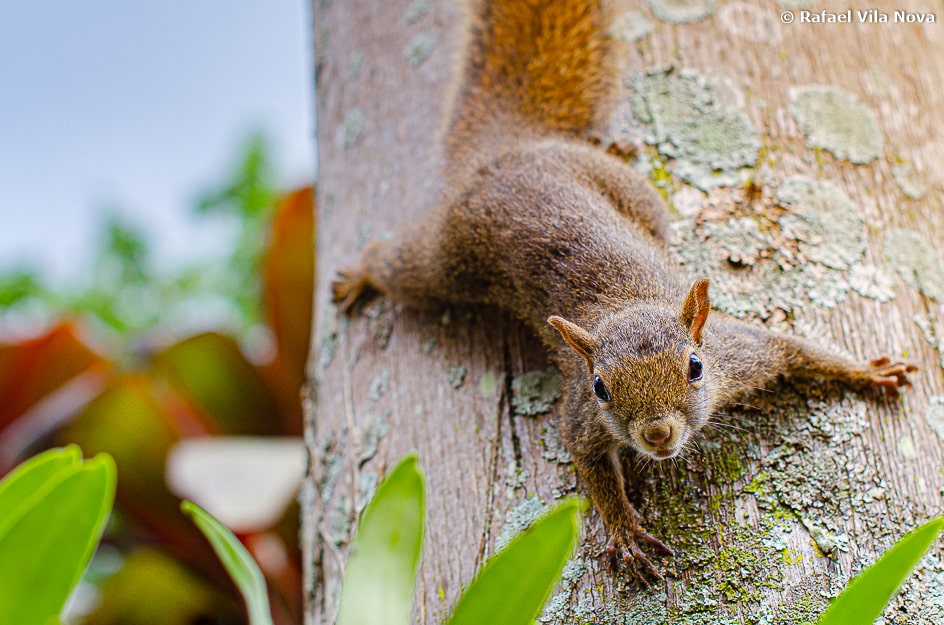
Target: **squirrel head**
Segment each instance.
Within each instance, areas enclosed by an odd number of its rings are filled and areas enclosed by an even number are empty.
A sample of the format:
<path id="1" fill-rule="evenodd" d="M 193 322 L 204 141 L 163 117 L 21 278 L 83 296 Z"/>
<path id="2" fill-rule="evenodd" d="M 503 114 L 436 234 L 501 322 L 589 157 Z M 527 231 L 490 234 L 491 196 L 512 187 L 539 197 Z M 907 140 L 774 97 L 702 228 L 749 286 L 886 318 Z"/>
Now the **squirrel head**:
<path id="1" fill-rule="evenodd" d="M 684 448 L 693 434 L 707 422 L 711 405 L 712 374 L 710 365 L 701 349 L 703 330 L 710 308 L 707 277 L 694 282 L 679 311 L 663 304 L 637 304 L 614 312 L 603 319 L 590 331 L 559 316 L 551 316 L 548 321 L 586 362 L 588 369 L 585 387 L 588 401 L 596 402 L 608 419 L 615 434 L 624 442 L 646 456 L 660 460 L 674 457 Z"/>

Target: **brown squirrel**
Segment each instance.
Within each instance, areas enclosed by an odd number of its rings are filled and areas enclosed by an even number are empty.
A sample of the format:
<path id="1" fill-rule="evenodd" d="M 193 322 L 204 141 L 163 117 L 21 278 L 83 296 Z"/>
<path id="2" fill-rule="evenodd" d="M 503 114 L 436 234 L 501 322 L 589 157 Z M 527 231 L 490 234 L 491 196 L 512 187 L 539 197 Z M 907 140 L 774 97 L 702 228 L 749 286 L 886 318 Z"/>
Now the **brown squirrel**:
<path id="1" fill-rule="evenodd" d="M 659 194 L 625 162 L 584 141 L 588 132 L 611 113 L 617 76 L 607 30 L 611 16 L 601 0 L 479 0 L 470 12 L 468 50 L 446 135 L 445 193 L 440 205 L 427 219 L 389 241 L 369 243 L 355 268 L 341 272 L 333 285 L 334 299 L 345 312 L 372 289 L 416 307 L 434 302 L 481 303 L 497 306 L 526 321 L 537 333 L 564 374 L 569 393 L 561 425 L 563 440 L 610 534 L 608 552 L 615 566 L 620 557 L 643 584 L 647 573 L 663 578 L 638 544 L 641 540 L 669 555 L 672 550 L 642 528 L 640 516 L 627 499 L 617 450 L 626 446 L 652 459 L 671 459 L 693 444 L 691 438 L 720 406 L 782 374 L 839 380 L 857 388 L 879 387 L 892 396 L 916 367 L 882 358 L 861 364 L 833 354 L 799 338 L 775 333 L 710 310 L 707 278 L 699 278 L 689 289 L 667 251 L 667 211 Z"/>

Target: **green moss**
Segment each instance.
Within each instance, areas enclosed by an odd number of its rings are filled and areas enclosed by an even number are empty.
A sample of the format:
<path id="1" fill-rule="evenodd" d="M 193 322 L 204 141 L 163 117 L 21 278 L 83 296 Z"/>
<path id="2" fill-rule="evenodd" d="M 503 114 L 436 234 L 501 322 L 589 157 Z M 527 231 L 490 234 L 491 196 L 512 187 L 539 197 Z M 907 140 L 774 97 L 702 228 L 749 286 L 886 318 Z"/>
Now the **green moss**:
<path id="1" fill-rule="evenodd" d="M 378 483 L 378 475 L 374 472 L 365 472 L 358 475 L 358 515 L 362 512 L 375 494 Z"/>
<path id="2" fill-rule="evenodd" d="M 499 385 L 499 377 L 493 370 L 487 370 L 480 379 L 478 387 L 480 396 L 484 398 L 492 398 L 496 396 Z"/>
<path id="3" fill-rule="evenodd" d="M 750 217 L 744 217 L 736 219 L 729 219 L 725 224 L 719 224 L 712 222 L 706 222 L 703 231 L 706 237 L 720 245 L 727 253 L 727 260 L 731 263 L 737 265 L 754 265 L 758 260 L 761 253 L 772 248 L 774 242 L 770 236 L 762 232 L 757 219 Z"/>
<path id="4" fill-rule="evenodd" d="M 555 368 L 551 367 L 543 371 L 532 371 L 516 377 L 512 381 L 512 406 L 516 414 L 527 416 L 533 416 L 549 412 L 553 407 L 555 401 L 561 396 L 563 380 L 559 371 Z"/>
<path id="5" fill-rule="evenodd" d="M 567 464 L 572 462 L 572 457 L 563 444 L 560 433 L 553 423 L 547 422 L 544 426 L 544 435 L 541 441 L 544 447 L 542 458 L 562 464 Z"/>
<path id="6" fill-rule="evenodd" d="M 403 56 L 411 67 L 416 68 L 423 64 L 431 54 L 436 45 L 437 41 L 435 34 L 426 32 L 422 32 L 414 35 L 403 51 Z"/>
<path id="7" fill-rule="evenodd" d="M 737 186 L 745 179 L 739 173 L 741 168 L 752 166 L 756 163 L 760 147 L 760 137 L 744 113 L 723 109 L 716 109 L 704 113 L 695 119 L 686 120 L 672 141 L 661 148 L 665 155 L 676 159 L 675 173 L 681 178 L 704 190 L 722 186 Z"/>
<path id="8" fill-rule="evenodd" d="M 338 333 L 334 329 L 325 331 L 322 337 L 319 347 L 319 353 L 320 357 L 319 361 L 322 368 L 327 368 L 333 360 L 338 348 Z"/>
<path id="9" fill-rule="evenodd" d="M 670 172 L 666 169 L 665 162 L 657 158 L 653 158 L 650 162 L 650 166 L 647 170 L 648 177 L 653 186 L 657 189 L 665 201 L 669 200 L 670 191 L 674 190 L 674 184 Z"/>
<path id="10" fill-rule="evenodd" d="M 894 275 L 882 266 L 856 264 L 852 269 L 849 276 L 849 286 L 861 295 L 884 302 L 894 299 L 896 283 Z"/>
<path id="11" fill-rule="evenodd" d="M 930 316 L 922 313 L 916 313 L 913 317 L 914 322 L 918 325 L 927 342 L 935 349 L 937 350 L 940 357 L 940 364 L 942 369 L 944 369 L 944 328 L 940 329 L 935 326 Z"/>
<path id="12" fill-rule="evenodd" d="M 937 252 L 938 246 L 932 246 L 919 234 L 910 230 L 894 229 L 887 232 L 885 240 L 885 254 L 891 264 L 905 281 L 919 289 L 924 295 L 940 302 L 944 302 L 944 270 Z"/>
<path id="13" fill-rule="evenodd" d="M 680 221 L 672 224 L 673 236 L 670 243 L 670 248 L 680 263 L 688 270 L 690 279 L 709 274 L 712 278 L 711 297 L 713 307 L 738 317 L 744 317 L 750 314 L 765 317 L 769 315 L 772 303 L 768 292 L 757 288 L 756 278 L 750 273 L 732 270 L 729 261 L 732 252 L 725 249 L 725 234 L 730 231 L 724 225 L 702 226 L 712 231 L 698 233 L 689 221 Z M 760 243 L 745 245 L 743 241 L 731 241 L 730 250 L 748 249 L 754 252 L 747 258 L 754 258 L 760 250 Z M 719 235 L 721 239 L 712 238 Z M 746 233 L 740 231 L 739 236 Z"/>
<path id="14" fill-rule="evenodd" d="M 785 273 L 786 276 L 797 276 L 801 281 L 795 282 L 794 286 L 806 290 L 807 296 L 812 303 L 824 308 L 833 308 L 846 299 L 850 287 L 848 282 L 840 272 L 825 270 L 815 265 L 805 266 L 800 266 L 799 270 L 791 274 Z"/>
<path id="15" fill-rule="evenodd" d="M 768 493 L 765 484 L 769 478 L 769 474 L 765 471 L 762 471 L 755 476 L 750 483 L 743 488 L 745 492 L 757 495 Z"/>
<path id="16" fill-rule="evenodd" d="M 788 109 L 803 133 L 807 135 L 809 147 L 827 149 L 838 158 L 860 164 L 869 163 L 881 154 L 884 144 L 882 134 L 874 115 L 856 96 L 838 87 L 825 85 L 808 85 L 791 90 Z"/>
<path id="17" fill-rule="evenodd" d="M 779 42 L 781 38 L 779 23 L 775 18 L 773 13 L 748 4 L 743 2 L 735 2 L 722 5 L 718 12 L 718 20 L 727 30 L 736 36 L 754 43 L 773 45 Z"/>
<path id="18" fill-rule="evenodd" d="M 906 197 L 915 200 L 923 199 L 926 194 L 926 188 L 911 164 L 907 162 L 900 162 L 892 166 L 892 172 L 894 179 L 899 187 Z"/>
<path id="19" fill-rule="evenodd" d="M 583 609 L 571 609 L 573 594 L 578 584 L 588 570 L 586 565 L 579 557 L 570 560 L 566 563 L 562 572 L 560 584 L 560 591 L 551 598 L 543 611 L 539 621 L 543 623 L 562 623 L 570 611 L 574 612 L 573 616 L 578 616 L 577 612 L 584 612 L 589 610 L 592 615 L 592 605 L 577 606 Z"/>
<path id="20" fill-rule="evenodd" d="M 750 399 L 755 406 L 749 413 L 761 438 L 782 443 L 764 456 L 757 447 L 711 434 L 702 446 L 706 453 L 680 462 L 677 470 L 664 464 L 641 474 L 637 489 L 648 531 L 672 545 L 678 556 L 665 562 L 676 571 L 669 598 L 659 589 L 643 593 L 621 577 L 593 588 L 590 595 L 561 594 L 549 623 L 592 623 L 596 625 L 684 624 L 795 625 L 815 622 L 829 599 L 863 563 L 860 559 L 851 570 L 837 569 L 818 557 L 802 563 L 813 574 L 787 585 L 784 571 L 802 562 L 797 545 L 802 544 L 805 531 L 820 550 L 834 558 L 849 542 L 837 520 L 855 514 L 868 540 L 859 540 L 855 549 L 867 558 L 888 546 L 913 520 L 904 518 L 902 508 L 890 504 L 879 466 L 857 440 L 869 428 L 865 402 L 833 390 L 825 397 L 803 385 L 798 393 L 787 390 Z M 933 601 L 920 598 L 924 592 L 931 597 L 944 596 L 944 585 L 933 582 L 941 569 L 937 561 L 929 565 L 920 584 L 909 591 L 907 602 L 921 601 L 922 614 L 931 612 Z M 732 519 L 731 510 L 751 510 L 755 501 L 761 513 L 742 525 Z M 607 576 L 586 561 L 595 554 L 582 554 L 592 580 Z M 765 606 L 773 589 L 783 600 L 778 606 Z M 749 476 L 743 470 L 747 457 L 758 472 Z M 887 510 L 883 515 L 862 514 L 872 508 Z M 944 427 L 944 400 L 941 396 L 941 420 Z M 896 615 L 912 613 L 898 607 Z"/>
<path id="21" fill-rule="evenodd" d="M 637 593 L 630 600 L 620 605 L 612 603 L 603 607 L 601 614 L 597 614 L 594 620 L 585 622 L 595 625 L 667 625 L 676 621 L 671 620 L 667 606 L 668 598 L 663 589 L 659 588 Z"/>
<path id="22" fill-rule="evenodd" d="M 714 87 L 693 72 L 670 69 L 639 73 L 626 83 L 633 90 L 632 103 L 635 116 L 650 127 L 646 142 L 656 146 L 661 154 L 675 160 L 673 172 L 679 177 L 704 190 L 720 186 L 735 186 L 741 182 L 740 169 L 754 165 L 757 160 L 761 145 L 759 135 L 743 113 L 720 105 Z"/>
<path id="23" fill-rule="evenodd" d="M 654 16 L 662 21 L 675 24 L 693 23 L 705 19 L 713 14 L 716 8 L 716 0 L 647 0 Z"/>
<path id="24" fill-rule="evenodd" d="M 684 489 L 676 490 L 668 486 L 646 494 L 647 500 L 642 516 L 650 521 L 653 528 L 653 534 L 666 540 L 676 552 L 676 557 L 671 564 L 679 571 L 696 568 L 711 560 L 714 556 L 714 551 L 711 546 L 711 540 L 717 531 L 708 521 L 703 502 L 708 499 L 707 494 L 697 490 Z"/>
<path id="25" fill-rule="evenodd" d="M 626 41 L 633 42 L 641 39 L 651 33 L 653 29 L 653 25 L 651 21 L 641 13 L 637 11 L 627 11 L 614 18 L 609 27 L 608 31 L 611 37 L 615 39 L 622 39 Z"/>
<path id="26" fill-rule="evenodd" d="M 389 426 L 387 421 L 381 416 L 375 413 L 369 413 L 366 417 L 366 423 L 361 425 L 362 429 L 361 439 L 358 443 L 358 464 L 361 465 L 373 458 L 376 454 L 381 440 L 386 436 Z"/>
<path id="27" fill-rule="evenodd" d="M 834 269 L 847 269 L 860 258 L 865 249 L 865 224 L 856 207 L 840 189 L 828 182 L 809 179 L 801 176 L 794 176 L 785 180 L 778 191 L 778 200 L 791 211 L 779 219 L 784 236 L 798 240 L 800 250 L 808 259 Z"/>
<path id="28" fill-rule="evenodd" d="M 732 445 L 728 448 L 723 448 L 718 452 L 710 455 L 712 481 L 721 484 L 732 484 L 742 477 L 746 474 L 746 469 L 743 463 L 743 450 Z"/>
<path id="29" fill-rule="evenodd" d="M 799 244 L 769 226 L 769 221 L 755 228 L 748 217 L 722 224 L 704 223 L 697 232 L 690 223 L 684 221 L 671 224 L 675 235 L 669 246 L 680 263 L 690 270 L 690 278 L 706 275 L 712 276 L 711 299 L 714 307 L 738 317 L 755 316 L 765 319 L 778 310 L 790 313 L 811 303 L 824 307 L 832 307 L 844 300 L 850 287 L 843 274 L 794 253 L 790 248 Z M 837 249 L 820 250 L 821 246 L 814 239 L 808 248 L 823 258 L 840 258 L 851 256 L 850 252 Z"/>
<path id="30" fill-rule="evenodd" d="M 447 379 L 449 383 L 453 388 L 458 389 L 463 386 L 467 372 L 466 368 L 462 366 L 458 366 L 447 370 Z"/>
<path id="31" fill-rule="evenodd" d="M 691 217 L 697 215 L 703 207 L 705 199 L 705 194 L 699 190 L 688 186 L 684 186 L 673 194 L 669 205 L 670 211 L 674 212 L 686 217 Z"/>
<path id="32" fill-rule="evenodd" d="M 344 117 L 343 126 L 344 130 L 343 137 L 343 142 L 345 149 L 352 147 L 358 140 L 364 128 L 366 117 L 362 109 L 356 107 L 348 110 Z"/>
<path id="33" fill-rule="evenodd" d="M 404 18 L 408 24 L 412 24 L 416 23 L 425 17 L 428 13 L 430 9 L 430 0 L 414 0 L 407 8 Z"/>
<path id="34" fill-rule="evenodd" d="M 804 625 L 814 623 L 826 608 L 828 604 L 828 599 L 822 596 L 822 591 L 818 580 L 812 579 L 803 582 L 790 594 L 794 595 L 786 602 L 778 607 L 775 613 L 773 621 L 774 625 Z"/>
<path id="35" fill-rule="evenodd" d="M 921 560 L 913 573 L 904 584 L 900 593 L 893 597 L 884 614 L 885 625 L 912 625 L 916 623 L 923 625 L 944 623 L 944 562 L 942 562 L 942 549 L 939 545 Z"/>
<path id="36" fill-rule="evenodd" d="M 350 498 L 346 496 L 340 496 L 336 504 L 328 507 L 324 513 L 324 518 L 325 534 L 328 540 L 335 546 L 339 546 L 348 542 L 352 534 L 353 522 L 353 504 Z"/>
<path id="37" fill-rule="evenodd" d="M 383 369 L 380 373 L 373 378 L 370 383 L 368 389 L 368 397 L 375 402 L 380 400 L 389 390 L 390 374 L 390 369 Z"/>
<path id="38" fill-rule="evenodd" d="M 359 77 L 363 68 L 364 58 L 364 53 L 358 50 L 352 53 L 349 63 L 349 72 L 351 80 L 357 80 Z"/>
<path id="39" fill-rule="evenodd" d="M 944 440 L 944 395 L 930 396 L 927 411 L 925 415 L 928 424 L 938 437 Z"/>
<path id="40" fill-rule="evenodd" d="M 916 446 L 913 439 L 909 436 L 905 435 L 900 437 L 898 443 L 898 449 L 900 454 L 905 458 L 911 460 L 918 458 Z"/>
<path id="41" fill-rule="evenodd" d="M 501 531 L 495 542 L 495 551 L 500 550 L 519 534 L 547 512 L 548 508 L 537 496 L 530 496 L 508 511 Z"/>

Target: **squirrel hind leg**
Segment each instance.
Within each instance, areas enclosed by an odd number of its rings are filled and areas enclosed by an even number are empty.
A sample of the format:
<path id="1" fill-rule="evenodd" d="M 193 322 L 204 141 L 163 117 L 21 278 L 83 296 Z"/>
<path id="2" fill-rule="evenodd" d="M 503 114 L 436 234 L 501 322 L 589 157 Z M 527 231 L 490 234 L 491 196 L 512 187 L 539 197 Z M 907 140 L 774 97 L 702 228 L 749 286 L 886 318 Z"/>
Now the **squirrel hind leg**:
<path id="1" fill-rule="evenodd" d="M 581 152 L 574 160 L 578 166 L 608 198 L 617 211 L 647 231 L 657 240 L 668 242 L 669 238 L 668 219 L 668 211 L 661 195 L 649 181 L 621 159 L 598 149 L 580 146 Z"/>

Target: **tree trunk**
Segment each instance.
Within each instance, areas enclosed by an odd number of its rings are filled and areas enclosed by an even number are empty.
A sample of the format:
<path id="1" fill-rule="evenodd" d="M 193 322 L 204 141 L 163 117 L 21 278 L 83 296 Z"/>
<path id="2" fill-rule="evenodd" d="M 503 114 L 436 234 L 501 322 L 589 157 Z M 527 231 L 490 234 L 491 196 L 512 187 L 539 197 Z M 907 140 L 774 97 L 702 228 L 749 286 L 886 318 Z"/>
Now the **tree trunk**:
<path id="1" fill-rule="evenodd" d="M 650 5 L 621 3 L 611 32 L 625 48 L 623 104 L 601 136 L 638 149 L 634 161 L 667 194 L 676 231 L 673 251 L 690 274 L 711 276 L 715 307 L 779 328 L 831 343 L 861 358 L 887 353 L 921 366 L 900 401 L 858 396 L 834 386 L 786 380 L 754 394 L 708 429 L 699 451 L 677 462 L 638 468 L 628 487 L 651 532 L 676 548 L 677 556 L 666 560 L 667 581 L 644 591 L 603 565 L 603 528 L 595 511 L 586 518 L 583 543 L 542 618 L 553 623 L 798 623 L 815 618 L 846 581 L 914 525 L 942 511 L 944 298 L 942 182 L 944 178 L 944 12 L 937 2 L 903 0 L 883 17 L 828 1 L 829 10 L 851 17 L 852 23 L 809 23 L 793 1 L 721 4 L 713 14 L 696 23 L 669 23 L 712 11 L 714 2 L 651 0 Z M 582 491 L 557 434 L 558 410 L 530 417 L 541 401 L 512 401 L 525 373 L 549 368 L 540 345 L 526 330 L 493 310 L 464 308 L 418 312 L 379 298 L 349 321 L 328 302 L 328 285 L 337 269 L 354 262 L 359 246 L 427 213 L 439 192 L 440 129 L 461 42 L 460 12 L 445 0 L 324 0 L 315 5 L 319 171 L 318 270 L 307 429 L 313 463 L 303 496 L 309 623 L 333 622 L 346 549 L 357 515 L 379 479 L 404 453 L 416 449 L 428 478 L 428 528 L 415 601 L 416 623 L 438 623 L 494 547 L 558 497 Z M 886 623 L 944 623 L 944 551 L 937 547 L 886 613 Z M 896 11 L 937 12 L 932 24 L 896 23 Z M 554 398 L 546 386 L 536 400 Z"/>

